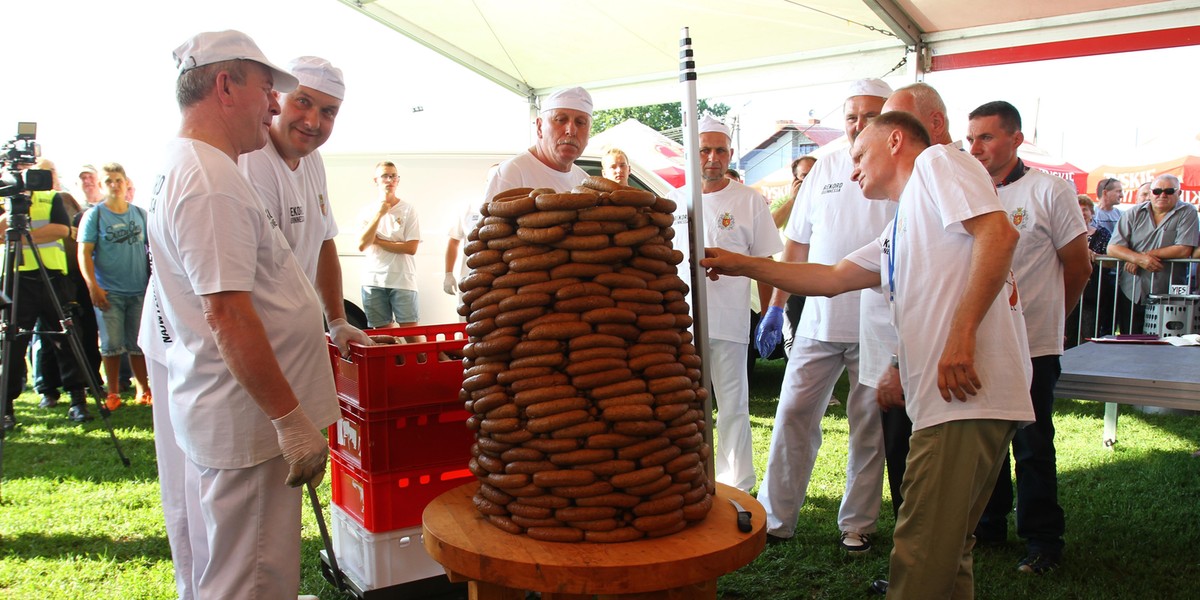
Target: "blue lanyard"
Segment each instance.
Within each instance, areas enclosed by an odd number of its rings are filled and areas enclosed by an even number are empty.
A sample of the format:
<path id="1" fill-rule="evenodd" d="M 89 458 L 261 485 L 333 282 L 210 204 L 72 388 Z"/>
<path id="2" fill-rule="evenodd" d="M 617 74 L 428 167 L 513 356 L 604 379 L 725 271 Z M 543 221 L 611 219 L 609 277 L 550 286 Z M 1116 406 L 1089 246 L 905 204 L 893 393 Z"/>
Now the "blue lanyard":
<path id="1" fill-rule="evenodd" d="M 888 259 L 889 295 L 889 301 L 894 304 L 895 300 L 895 260 L 897 249 L 897 224 L 899 217 L 898 212 L 893 221 L 893 228 L 891 242 L 891 246 L 889 250 Z"/>

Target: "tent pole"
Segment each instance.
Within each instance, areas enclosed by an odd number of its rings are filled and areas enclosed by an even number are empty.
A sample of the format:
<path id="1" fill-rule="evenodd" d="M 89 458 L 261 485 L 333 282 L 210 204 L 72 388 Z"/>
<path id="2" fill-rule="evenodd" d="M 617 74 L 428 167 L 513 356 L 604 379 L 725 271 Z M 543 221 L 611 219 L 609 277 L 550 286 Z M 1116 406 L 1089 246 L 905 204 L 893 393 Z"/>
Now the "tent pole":
<path id="1" fill-rule="evenodd" d="M 697 77 L 689 29 L 685 26 L 681 29 L 680 46 L 680 79 L 683 89 L 681 111 L 686 164 L 685 176 L 688 202 L 687 211 L 690 252 L 690 262 L 694 344 L 701 358 L 701 385 L 708 393 L 702 407 L 705 420 L 705 437 L 711 448 L 715 450 L 712 417 L 712 403 L 713 395 L 707 359 L 709 352 L 705 274 L 699 262 L 704 256 L 704 232 L 702 194 L 700 183 L 700 168 L 696 82 Z M 710 453 L 706 461 L 706 470 L 710 481 L 715 482 L 714 453 Z"/>

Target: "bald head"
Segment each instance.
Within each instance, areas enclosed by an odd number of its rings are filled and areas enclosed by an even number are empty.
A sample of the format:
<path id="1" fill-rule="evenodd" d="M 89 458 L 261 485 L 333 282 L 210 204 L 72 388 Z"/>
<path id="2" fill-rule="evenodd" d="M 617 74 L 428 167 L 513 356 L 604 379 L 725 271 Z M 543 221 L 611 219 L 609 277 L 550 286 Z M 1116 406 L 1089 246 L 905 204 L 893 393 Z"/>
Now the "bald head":
<path id="1" fill-rule="evenodd" d="M 900 111 L 907 112 L 915 116 L 927 130 L 934 144 L 951 144 L 952 140 L 948 130 L 948 124 L 946 114 L 946 107 L 940 95 L 933 87 L 923 83 L 915 83 L 896 90 L 889 98 L 883 108 L 883 112 L 894 111 Z"/>

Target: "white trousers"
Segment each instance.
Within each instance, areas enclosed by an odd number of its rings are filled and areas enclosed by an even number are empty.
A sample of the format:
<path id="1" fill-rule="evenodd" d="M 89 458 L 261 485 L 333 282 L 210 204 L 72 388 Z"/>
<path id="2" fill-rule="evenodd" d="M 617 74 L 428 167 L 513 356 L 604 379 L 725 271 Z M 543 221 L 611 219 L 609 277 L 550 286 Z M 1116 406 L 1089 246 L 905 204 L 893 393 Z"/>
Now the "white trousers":
<path id="1" fill-rule="evenodd" d="M 229 598 L 272 599 L 297 597 L 300 578 L 300 553 L 301 489 L 284 485 L 288 472 L 287 462 L 280 456 L 255 466 L 241 469 L 215 469 L 198 466 L 187 458 L 177 444 L 170 420 L 166 366 L 148 359 L 154 405 L 155 440 L 163 511 L 174 567 L 178 596 L 184 600 L 200 600 Z"/>
<path id="2" fill-rule="evenodd" d="M 821 423 L 832 391 L 844 368 L 849 371 L 850 392 L 846 402 L 849 431 L 849 448 L 846 485 L 838 516 L 839 529 L 844 532 L 874 533 L 880 509 L 884 460 L 882 427 L 879 412 L 872 389 L 857 382 L 859 344 L 824 342 L 797 336 L 790 351 L 773 429 L 766 471 L 757 498 L 767 511 L 767 532 L 784 538 L 793 536 L 800 510 L 803 506 L 817 455 L 822 441 Z"/>
<path id="3" fill-rule="evenodd" d="M 203 523 L 196 509 L 188 510 L 186 488 L 198 485 L 195 479 L 196 473 L 177 444 L 170 418 L 167 377 L 167 369 L 165 364 L 147 357 L 146 363 L 152 395 L 155 399 L 152 409 L 159 482 L 166 531 L 172 557 L 177 594 L 180 600 L 193 600 L 197 598 L 195 584 L 198 574 L 193 572 L 194 564 L 207 564 L 207 545 L 202 543 L 198 550 L 204 553 L 197 561 L 194 557 L 189 533 L 194 527 L 196 531 L 203 531 Z M 195 516 L 195 523 L 189 521 L 189 515 Z"/>
<path id="4" fill-rule="evenodd" d="M 716 442 L 714 450 L 714 468 L 717 481 L 749 493 L 756 482 L 753 460 L 753 449 L 748 406 L 749 400 L 747 362 L 748 343 L 741 343 L 710 339 L 709 343 L 710 355 L 708 362 L 718 412 L 716 422 Z"/>

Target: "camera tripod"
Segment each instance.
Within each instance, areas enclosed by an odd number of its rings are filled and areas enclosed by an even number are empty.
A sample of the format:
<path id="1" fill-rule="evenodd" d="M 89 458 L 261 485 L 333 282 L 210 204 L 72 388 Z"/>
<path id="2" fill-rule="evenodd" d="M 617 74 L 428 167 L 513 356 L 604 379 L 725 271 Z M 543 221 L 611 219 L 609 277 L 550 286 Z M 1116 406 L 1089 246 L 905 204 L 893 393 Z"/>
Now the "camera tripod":
<path id="1" fill-rule="evenodd" d="M 13 356 L 14 343 L 19 336 L 32 336 L 34 332 L 20 329 L 17 320 L 21 303 L 21 278 L 19 268 L 26 247 L 36 248 L 29 226 L 29 195 L 15 195 L 12 199 L 5 239 L 2 278 L 4 296 L 11 301 L 0 304 L 0 393 L 7 393 L 15 360 L 25 360 L 25 356 Z M 102 386 L 95 369 L 89 368 L 77 330 L 74 316 L 65 311 L 39 251 L 32 251 L 32 255 L 37 263 L 37 269 L 25 272 L 37 272 L 60 327 L 58 331 L 36 331 L 41 336 L 63 338 L 68 345 L 78 373 L 84 374 L 87 386 L 120 460 L 126 468 L 131 464 L 122 449 L 108 417 L 110 412 L 103 402 Z M 2 477 L 4 431 L 0 428 L 0 477 Z"/>

